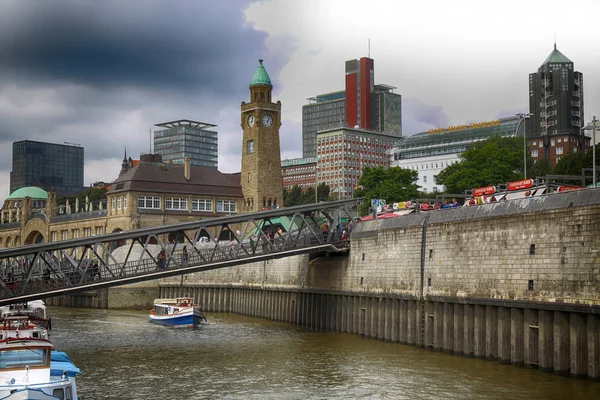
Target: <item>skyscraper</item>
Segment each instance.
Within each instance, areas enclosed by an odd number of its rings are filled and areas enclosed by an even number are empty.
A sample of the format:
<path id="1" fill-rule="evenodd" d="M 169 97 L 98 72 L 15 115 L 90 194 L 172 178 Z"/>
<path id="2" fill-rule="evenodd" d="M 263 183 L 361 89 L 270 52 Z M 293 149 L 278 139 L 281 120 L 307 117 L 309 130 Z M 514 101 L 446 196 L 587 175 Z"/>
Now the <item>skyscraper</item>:
<path id="1" fill-rule="evenodd" d="M 537 161 L 545 159 L 553 166 L 564 156 L 576 148 L 582 149 L 585 145 L 585 141 L 581 131 L 584 119 L 583 110 L 583 74 L 574 70 L 573 62 L 557 49 L 555 44 L 552 52 L 539 68 L 537 73 L 530 73 L 529 78 L 529 107 L 532 121 L 529 139 L 532 151 L 532 157 Z M 534 150 L 533 139 L 537 143 Z"/>
<path id="2" fill-rule="evenodd" d="M 171 162 L 175 164 L 183 164 L 186 156 L 190 156 L 190 161 L 192 165 L 213 167 L 218 168 L 218 132 L 205 129 L 207 128 L 213 128 L 217 126 L 207 123 L 188 120 L 178 120 L 169 122 L 161 123 L 154 125 L 167 129 L 159 130 L 154 132 L 154 152 L 161 155 L 163 162 Z"/>
<path id="3" fill-rule="evenodd" d="M 37 186 L 49 192 L 56 192 L 57 197 L 79 194 L 83 190 L 84 168 L 84 148 L 74 144 L 58 144 L 26 140 L 13 142 L 12 169 L 10 176 L 10 193 L 20 188 L 30 186 Z"/>
<path id="4" fill-rule="evenodd" d="M 365 130 L 401 137 L 402 133 L 401 102 L 401 96 L 393 92 L 394 86 L 374 83 L 374 59 L 364 57 L 358 60 L 350 60 L 345 62 L 345 90 L 319 95 L 308 99 L 310 103 L 303 106 L 303 123 L 302 127 L 303 141 L 303 157 L 316 157 L 317 149 L 317 132 L 325 130 L 348 127 L 353 128 L 361 128 Z"/>

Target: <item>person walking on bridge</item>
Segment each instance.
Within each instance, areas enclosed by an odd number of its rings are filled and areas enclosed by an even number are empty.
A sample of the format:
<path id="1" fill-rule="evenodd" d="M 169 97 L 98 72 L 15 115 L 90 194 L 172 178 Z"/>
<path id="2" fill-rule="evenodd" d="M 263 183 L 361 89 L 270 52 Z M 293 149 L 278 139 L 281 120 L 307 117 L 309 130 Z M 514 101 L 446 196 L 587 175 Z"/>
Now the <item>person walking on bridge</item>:
<path id="1" fill-rule="evenodd" d="M 183 247 L 181 259 L 183 267 L 184 266 L 186 266 L 188 262 L 188 254 L 186 246 L 184 245 Z"/>

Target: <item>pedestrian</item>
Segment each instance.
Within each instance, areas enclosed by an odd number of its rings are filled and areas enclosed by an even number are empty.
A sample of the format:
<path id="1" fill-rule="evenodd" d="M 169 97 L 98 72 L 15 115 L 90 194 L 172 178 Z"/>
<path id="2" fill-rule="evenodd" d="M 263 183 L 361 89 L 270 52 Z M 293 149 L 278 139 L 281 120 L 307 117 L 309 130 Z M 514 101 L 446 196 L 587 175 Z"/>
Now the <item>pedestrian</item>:
<path id="1" fill-rule="evenodd" d="M 255 254 L 255 245 L 254 236 L 253 234 L 250 238 L 249 244 L 250 242 L 250 247 L 252 254 Z"/>
<path id="2" fill-rule="evenodd" d="M 166 265 L 165 262 L 165 258 L 166 254 L 164 250 L 165 249 L 161 249 L 158 255 L 158 264 L 157 269 L 161 270 L 165 270 Z"/>
<path id="3" fill-rule="evenodd" d="M 181 257 L 182 263 L 184 266 L 187 265 L 188 259 L 188 254 L 186 246 L 184 246 L 182 251 L 182 255 Z"/>
<path id="4" fill-rule="evenodd" d="M 99 281 L 101 278 L 100 270 L 98 260 L 94 260 L 93 265 L 93 277 L 94 279 L 97 277 Z"/>

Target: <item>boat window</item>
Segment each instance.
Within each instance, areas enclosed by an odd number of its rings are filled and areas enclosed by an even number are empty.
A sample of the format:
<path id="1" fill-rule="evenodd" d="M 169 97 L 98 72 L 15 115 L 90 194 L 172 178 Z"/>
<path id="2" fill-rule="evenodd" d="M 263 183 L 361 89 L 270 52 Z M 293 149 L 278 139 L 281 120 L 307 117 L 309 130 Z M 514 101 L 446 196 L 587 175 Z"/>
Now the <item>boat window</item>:
<path id="1" fill-rule="evenodd" d="M 57 399 L 61 399 L 64 400 L 64 390 L 61 388 L 57 388 L 53 390 L 53 397 L 54 395 Z"/>
<path id="2" fill-rule="evenodd" d="M 72 391 L 71 386 L 67 386 L 65 389 L 66 394 L 65 398 L 67 399 L 65 400 L 72 400 Z"/>
<path id="3" fill-rule="evenodd" d="M 4 350 L 0 352 L 0 368 L 15 368 L 28 366 L 32 367 L 39 366 L 47 366 L 47 361 L 48 349 L 44 348 L 25 348 L 23 349 L 16 349 Z"/>

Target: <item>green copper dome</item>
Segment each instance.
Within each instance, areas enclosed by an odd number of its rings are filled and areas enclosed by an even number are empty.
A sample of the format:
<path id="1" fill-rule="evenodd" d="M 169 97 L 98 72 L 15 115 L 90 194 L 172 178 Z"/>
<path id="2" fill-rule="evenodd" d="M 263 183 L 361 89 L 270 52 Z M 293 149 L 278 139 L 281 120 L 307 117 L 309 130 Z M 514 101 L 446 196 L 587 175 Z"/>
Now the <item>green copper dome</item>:
<path id="1" fill-rule="evenodd" d="M 44 190 L 40 188 L 36 187 L 24 187 L 14 191 L 14 192 L 9 195 L 7 199 L 22 199 L 26 197 L 29 197 L 33 199 L 48 199 L 48 193 Z"/>
<path id="2" fill-rule="evenodd" d="M 271 81 L 267 72 L 262 64 L 263 60 L 261 58 L 259 61 L 259 65 L 250 83 L 250 87 L 258 85 L 263 85 L 272 86 L 272 85 Z"/>
<path id="3" fill-rule="evenodd" d="M 554 49 L 544 62 L 543 64 L 552 63 L 570 63 L 573 62 L 569 59 L 559 51 L 557 49 L 555 43 L 554 48 Z"/>

